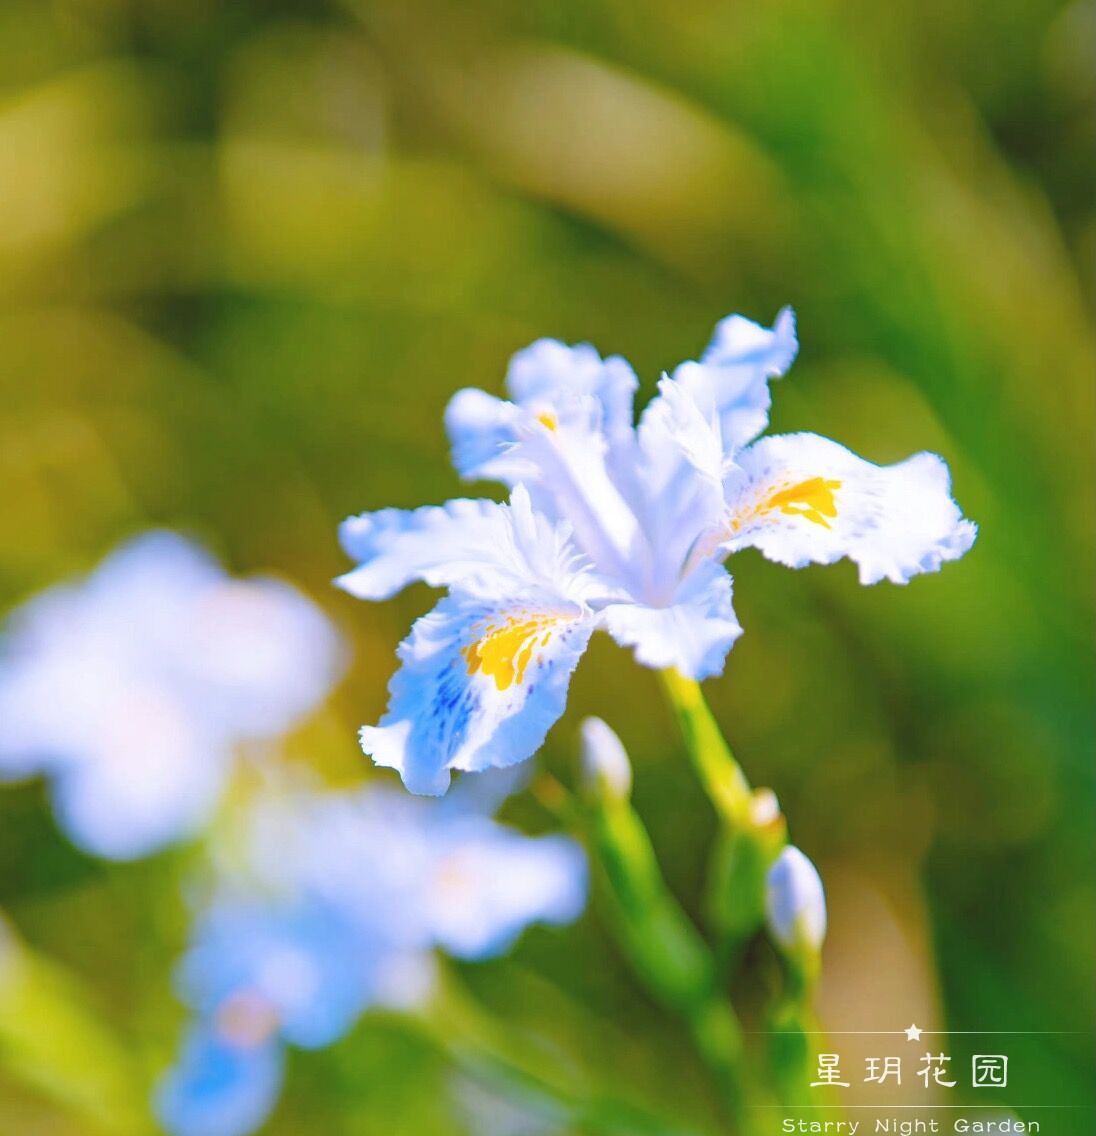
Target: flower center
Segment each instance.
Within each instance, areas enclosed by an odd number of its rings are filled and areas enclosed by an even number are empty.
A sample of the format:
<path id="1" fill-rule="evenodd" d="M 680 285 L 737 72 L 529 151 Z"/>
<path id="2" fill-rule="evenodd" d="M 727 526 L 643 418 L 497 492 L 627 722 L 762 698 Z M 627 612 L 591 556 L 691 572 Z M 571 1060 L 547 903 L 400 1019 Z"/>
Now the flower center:
<path id="1" fill-rule="evenodd" d="M 488 625 L 481 637 L 461 650 L 470 676 L 479 672 L 493 678 L 499 691 L 507 690 L 514 682 L 521 683 L 528 665 L 538 647 L 546 646 L 552 635 L 551 627 L 556 622 L 552 617 L 536 616 L 530 617 L 514 616 L 499 624 Z"/>
<path id="2" fill-rule="evenodd" d="M 262 1044 L 276 1032 L 279 1026 L 279 1017 L 276 1009 L 261 995 L 250 991 L 240 991 L 228 998 L 219 1008 L 216 1015 L 216 1023 L 219 1034 L 230 1044 L 242 1048 L 250 1048 Z"/>

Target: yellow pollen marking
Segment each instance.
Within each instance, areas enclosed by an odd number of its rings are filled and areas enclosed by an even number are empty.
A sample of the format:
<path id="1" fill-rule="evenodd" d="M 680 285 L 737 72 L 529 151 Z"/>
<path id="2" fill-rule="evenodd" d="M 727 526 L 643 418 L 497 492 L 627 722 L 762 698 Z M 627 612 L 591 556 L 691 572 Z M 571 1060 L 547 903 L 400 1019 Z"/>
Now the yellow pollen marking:
<path id="1" fill-rule="evenodd" d="M 480 638 L 462 649 L 461 653 L 467 664 L 467 671 L 471 676 L 480 671 L 494 680 L 498 690 L 505 691 L 515 682 L 521 683 L 534 651 L 547 645 L 551 637 L 551 627 L 556 621 L 549 617 L 538 616 L 529 618 L 511 617 L 500 625 L 488 625 Z"/>
<path id="2" fill-rule="evenodd" d="M 841 480 L 825 480 L 820 477 L 814 477 L 772 494 L 757 512 L 764 513 L 778 508 L 785 515 L 800 516 L 827 529 L 831 527 L 826 518 L 836 518 L 838 514 L 833 492 L 842 486 Z"/>
<path id="3" fill-rule="evenodd" d="M 554 432 L 558 429 L 558 418 L 552 411 L 548 410 L 540 411 L 536 416 L 536 420 L 546 427 L 549 431 Z"/>

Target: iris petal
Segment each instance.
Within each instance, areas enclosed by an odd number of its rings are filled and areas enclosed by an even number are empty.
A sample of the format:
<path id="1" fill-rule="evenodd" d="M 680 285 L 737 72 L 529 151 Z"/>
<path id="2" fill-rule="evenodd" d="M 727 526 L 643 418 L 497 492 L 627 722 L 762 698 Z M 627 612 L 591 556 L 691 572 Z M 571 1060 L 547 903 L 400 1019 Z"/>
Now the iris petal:
<path id="1" fill-rule="evenodd" d="M 433 611 L 419 620 L 398 650 L 402 666 L 391 680 L 389 709 L 379 725 L 363 727 L 360 736 L 363 749 L 379 765 L 395 768 L 410 791 L 434 795 L 445 793 L 450 781 L 450 769 L 477 770 L 514 764 L 532 756 L 564 709 L 570 677 L 588 642 L 595 621 L 577 605 L 562 601 L 549 608 L 516 598 L 493 602 L 457 593 L 442 600 Z"/>
<path id="2" fill-rule="evenodd" d="M 201 1025 L 192 1030 L 184 1045 L 179 1061 L 161 1083 L 157 1094 L 156 1111 L 165 1130 L 173 1136 L 244 1136 L 258 1128 L 273 1110 L 283 1077 L 283 1057 L 280 1045 L 275 1041 L 254 1045 L 235 1045 L 221 1038 L 211 1026 Z"/>
<path id="3" fill-rule="evenodd" d="M 732 579 L 719 564 L 709 559 L 685 577 L 669 605 L 654 607 L 635 603 L 610 605 L 602 614 L 607 630 L 620 645 L 634 648 L 636 660 L 643 665 L 659 669 L 673 667 L 687 677 L 701 680 L 721 673 L 726 655 L 742 630 L 732 607 Z"/>
<path id="4" fill-rule="evenodd" d="M 767 558 L 794 567 L 849 558 L 859 566 L 860 583 L 871 584 L 885 579 L 904 584 L 917 574 L 939 570 L 943 563 L 960 557 L 974 544 L 977 528 L 964 518 L 950 495 L 950 476 L 944 460 L 935 454 L 921 453 L 893 466 L 876 466 L 829 439 L 813 434 L 771 435 L 743 451 L 727 483 L 727 515 L 721 535 L 724 551 L 756 546 Z"/>
<path id="5" fill-rule="evenodd" d="M 700 361 L 681 364 L 674 372 L 674 379 L 703 405 L 709 401 L 718 413 L 725 449 L 732 451 L 754 439 L 767 427 L 771 402 L 769 380 L 784 374 L 795 359 L 798 349 L 794 313 L 785 307 L 778 315 L 771 330 L 738 315 L 728 316 L 717 325 L 711 341 Z"/>

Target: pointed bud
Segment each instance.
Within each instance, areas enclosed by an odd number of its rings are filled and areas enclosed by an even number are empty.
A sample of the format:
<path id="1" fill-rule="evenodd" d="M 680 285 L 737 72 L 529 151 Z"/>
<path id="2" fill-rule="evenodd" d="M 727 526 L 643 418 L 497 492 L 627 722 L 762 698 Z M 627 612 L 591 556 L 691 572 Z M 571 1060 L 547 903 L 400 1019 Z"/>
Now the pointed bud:
<path id="1" fill-rule="evenodd" d="M 766 912 L 769 929 L 776 942 L 789 954 L 797 954 L 803 950 L 815 956 L 821 948 L 826 932 L 827 915 L 822 881 L 814 865 L 797 847 L 786 846 L 769 871 L 766 884 Z"/>
<path id="2" fill-rule="evenodd" d="M 581 724 L 583 781 L 588 790 L 616 798 L 628 798 L 632 783 L 632 771 L 627 754 L 620 740 L 613 730 L 600 718 L 590 717 Z"/>

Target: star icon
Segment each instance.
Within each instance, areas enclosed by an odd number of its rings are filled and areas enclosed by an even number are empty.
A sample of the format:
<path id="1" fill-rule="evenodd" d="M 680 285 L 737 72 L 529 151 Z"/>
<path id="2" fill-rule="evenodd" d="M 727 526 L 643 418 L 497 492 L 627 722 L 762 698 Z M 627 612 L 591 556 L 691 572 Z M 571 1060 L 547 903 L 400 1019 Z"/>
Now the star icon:
<path id="1" fill-rule="evenodd" d="M 907 1040 L 920 1040 L 921 1036 L 922 1030 L 914 1024 L 911 1024 L 911 1026 L 904 1030 Z"/>

